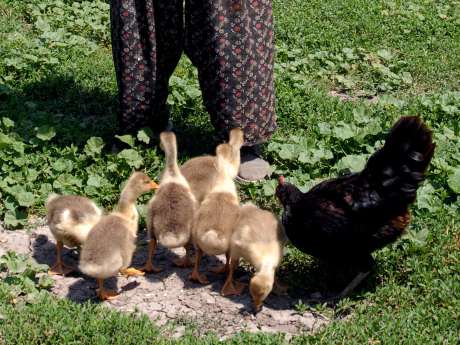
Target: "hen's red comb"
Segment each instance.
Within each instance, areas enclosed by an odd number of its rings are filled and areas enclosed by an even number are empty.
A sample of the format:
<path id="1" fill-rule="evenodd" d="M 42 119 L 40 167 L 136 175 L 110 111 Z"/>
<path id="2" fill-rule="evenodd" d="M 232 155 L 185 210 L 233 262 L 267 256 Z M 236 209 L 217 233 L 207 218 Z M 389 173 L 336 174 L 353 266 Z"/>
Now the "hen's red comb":
<path id="1" fill-rule="evenodd" d="M 285 177 L 281 175 L 280 177 L 279 175 L 278 181 L 280 185 L 284 185 L 285 183 Z"/>

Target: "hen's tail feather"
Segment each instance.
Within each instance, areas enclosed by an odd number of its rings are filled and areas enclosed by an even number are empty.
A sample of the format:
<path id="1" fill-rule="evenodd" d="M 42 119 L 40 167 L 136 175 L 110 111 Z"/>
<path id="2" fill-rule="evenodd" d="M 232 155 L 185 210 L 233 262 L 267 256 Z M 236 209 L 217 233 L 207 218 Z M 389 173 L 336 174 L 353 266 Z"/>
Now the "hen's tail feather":
<path id="1" fill-rule="evenodd" d="M 385 197 L 389 202 L 401 202 L 409 204 L 415 200 L 417 190 L 420 184 L 425 178 L 425 173 L 429 165 L 434 153 L 435 145 L 432 140 L 432 132 L 423 122 L 418 116 L 407 116 L 401 118 L 392 128 L 383 147 L 372 155 L 368 161 L 366 166 L 362 173 L 367 176 L 380 195 Z"/>

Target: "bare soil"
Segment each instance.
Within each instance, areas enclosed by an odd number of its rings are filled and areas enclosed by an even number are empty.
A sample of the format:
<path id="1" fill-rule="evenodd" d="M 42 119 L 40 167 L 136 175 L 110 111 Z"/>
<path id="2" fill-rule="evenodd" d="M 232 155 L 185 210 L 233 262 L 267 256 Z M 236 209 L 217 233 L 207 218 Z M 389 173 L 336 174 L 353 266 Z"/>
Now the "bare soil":
<path id="1" fill-rule="evenodd" d="M 171 251 L 160 247 L 153 261 L 162 268 L 162 272 L 141 277 L 126 277 L 119 276 L 106 281 L 106 287 L 120 290 L 120 296 L 115 300 L 103 302 L 105 306 L 126 312 L 144 312 L 156 325 L 161 326 L 172 323 L 176 325 L 170 335 L 174 337 L 180 337 L 185 329 L 184 324 L 196 325 L 196 332 L 200 335 L 212 331 L 222 338 L 228 337 L 239 331 L 283 332 L 290 336 L 300 333 L 313 332 L 328 323 L 327 319 L 320 315 L 308 312 L 300 313 L 295 311 L 294 306 L 298 301 L 298 296 L 294 298 L 288 295 L 276 295 L 272 293 L 266 300 L 262 311 L 255 315 L 252 311 L 251 299 L 247 288 L 242 296 L 230 297 L 222 297 L 219 292 L 226 276 L 206 272 L 211 283 L 204 286 L 192 282 L 188 279 L 191 269 L 175 267 L 172 263 L 173 259 L 184 254 L 184 249 Z M 55 259 L 54 239 L 48 228 L 43 224 L 34 229 L 10 231 L 0 230 L 0 256 L 10 250 L 31 255 L 37 262 L 52 265 Z M 99 304 L 95 293 L 96 281 L 77 271 L 67 276 L 53 276 L 55 282 L 52 292 L 58 296 L 79 303 L 89 300 Z M 147 251 L 147 243 L 142 232 L 139 236 L 138 249 L 133 259 L 133 267 L 141 267 L 145 262 Z M 64 254 L 64 262 L 73 267 L 77 267 L 78 254 L 76 250 L 65 249 Z M 202 264 L 202 269 L 220 264 L 224 258 L 204 257 Z M 251 273 L 241 269 L 236 272 L 236 279 L 248 284 Z"/>

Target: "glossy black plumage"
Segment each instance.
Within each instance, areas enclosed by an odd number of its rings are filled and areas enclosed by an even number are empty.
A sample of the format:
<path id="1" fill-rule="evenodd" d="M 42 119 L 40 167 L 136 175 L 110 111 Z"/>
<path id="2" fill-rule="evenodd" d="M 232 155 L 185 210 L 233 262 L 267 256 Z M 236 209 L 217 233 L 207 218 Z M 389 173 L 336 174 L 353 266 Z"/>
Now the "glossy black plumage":
<path id="1" fill-rule="evenodd" d="M 395 241 L 404 231 L 410 220 L 409 205 L 415 201 L 417 189 L 425 177 L 425 172 L 433 156 L 435 145 L 432 141 L 432 133 L 417 116 L 401 118 L 392 128 L 383 147 L 374 153 L 369 159 L 363 171 L 323 182 L 315 186 L 308 193 L 302 193 L 294 185 L 280 181 L 276 193 L 284 208 L 282 220 L 286 233 L 292 244 L 304 252 L 321 259 L 360 265 L 363 269 L 368 267 L 372 259 L 370 255 L 373 251 Z"/>

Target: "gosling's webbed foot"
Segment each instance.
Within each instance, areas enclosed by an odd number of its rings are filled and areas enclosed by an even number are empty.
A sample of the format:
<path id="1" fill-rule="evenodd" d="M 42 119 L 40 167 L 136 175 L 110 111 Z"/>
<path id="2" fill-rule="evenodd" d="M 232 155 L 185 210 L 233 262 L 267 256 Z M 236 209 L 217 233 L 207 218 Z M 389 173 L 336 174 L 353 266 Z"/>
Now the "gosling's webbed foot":
<path id="1" fill-rule="evenodd" d="M 111 300 L 117 298 L 119 295 L 119 293 L 113 290 L 99 289 L 96 290 L 98 298 L 103 301 L 106 300 Z"/>
<path id="2" fill-rule="evenodd" d="M 174 260 L 173 263 L 178 267 L 184 268 L 188 268 L 193 266 L 193 262 L 192 261 L 188 256 L 184 256 L 184 257 Z"/>
<path id="3" fill-rule="evenodd" d="M 227 265 L 222 264 L 222 265 L 216 267 L 212 267 L 208 268 L 209 271 L 214 273 L 216 274 L 220 274 L 227 273 L 228 269 Z"/>
<path id="4" fill-rule="evenodd" d="M 246 284 L 236 281 L 238 282 L 232 283 L 234 282 L 226 283 L 225 284 L 221 290 L 221 294 L 222 296 L 241 295 L 244 290 L 246 286 Z"/>
<path id="5" fill-rule="evenodd" d="M 57 263 L 51 267 L 48 271 L 48 274 L 51 275 L 62 275 L 64 276 L 74 271 L 74 268 L 73 268 L 62 263 Z"/>
<path id="6" fill-rule="evenodd" d="M 192 272 L 189 277 L 190 280 L 196 282 L 197 282 L 203 285 L 209 284 L 209 281 L 206 276 L 202 274 L 197 271 L 192 271 Z"/>
<path id="7" fill-rule="evenodd" d="M 119 272 L 124 276 L 128 277 L 129 276 L 141 276 L 145 275 L 145 272 L 142 271 L 132 267 L 124 269 L 119 270 L 121 271 Z"/>
<path id="8" fill-rule="evenodd" d="M 147 262 L 144 267 L 143 267 L 139 270 L 146 273 L 160 273 L 163 269 L 158 267 L 154 267 L 152 263 L 151 262 Z"/>

